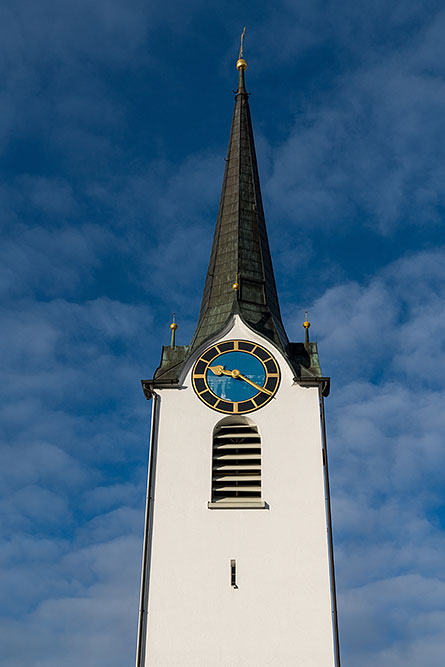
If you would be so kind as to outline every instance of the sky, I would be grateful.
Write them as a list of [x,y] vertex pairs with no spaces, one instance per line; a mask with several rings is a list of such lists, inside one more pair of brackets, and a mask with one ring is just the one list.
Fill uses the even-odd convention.
[[445,10],[441,1],[290,0],[153,2],[138,0],[3,0],[0,9],[0,190],[1,394],[0,665],[10,667],[128,667],[134,665],[150,412],[139,382],[152,376],[170,334],[171,312],[177,313],[177,343],[188,344],[196,324],[217,211],[237,79],[235,66],[242,27],[246,25],[245,53],[250,100],[268,230],[284,322],[291,340],[303,340],[304,310],[308,308],[312,339],[318,341],[323,373],[332,377],[332,392],[326,403],[342,667],[442,667],[445,650],[445,485],[443,378],[445,370],[445,246],[443,236],[445,197]]

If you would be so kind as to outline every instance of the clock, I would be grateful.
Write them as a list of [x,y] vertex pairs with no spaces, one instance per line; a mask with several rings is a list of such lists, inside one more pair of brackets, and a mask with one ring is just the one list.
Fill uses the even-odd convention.
[[196,362],[192,374],[193,387],[198,397],[208,406],[220,412],[228,414],[241,414],[254,411],[262,407],[273,398],[278,388],[280,380],[280,370],[277,362],[270,352],[263,347],[253,342],[241,340],[231,340],[216,344],[207,349]]

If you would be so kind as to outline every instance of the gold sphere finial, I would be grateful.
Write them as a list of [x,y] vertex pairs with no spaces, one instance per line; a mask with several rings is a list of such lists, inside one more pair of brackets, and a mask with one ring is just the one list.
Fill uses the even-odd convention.
[[241,35],[241,39],[239,55],[238,62],[237,60],[236,66],[238,70],[244,70],[244,72],[247,68],[247,63],[243,56],[243,48],[244,38],[246,30],[246,27],[244,27]]
[[172,323],[170,324],[170,328],[172,331],[176,331],[178,327],[178,326],[175,320],[175,313],[173,313],[172,318]]
[[303,326],[305,329],[309,329],[310,325],[311,326],[308,320],[308,311],[305,311],[305,320],[303,324]]
[[232,289],[235,291],[239,291],[240,288],[238,276],[238,273],[236,273],[236,277],[235,281],[232,285]]

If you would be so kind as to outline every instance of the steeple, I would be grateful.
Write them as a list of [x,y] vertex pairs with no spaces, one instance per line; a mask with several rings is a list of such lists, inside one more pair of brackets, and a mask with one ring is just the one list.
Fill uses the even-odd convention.
[[265,222],[248,97],[244,74],[247,67],[241,48],[237,66],[239,73],[238,88],[235,95],[235,103],[216,227],[199,317],[191,348],[195,349],[212,336],[222,330],[227,321],[236,313],[249,326],[284,350],[288,343],[281,317],[270,252]]
[[[328,470],[323,398],[329,391],[329,378],[321,376],[316,343],[309,340],[307,315],[304,324],[305,342],[289,343],[282,324],[265,225],[248,100],[244,79],[246,64],[241,50],[238,61],[239,79],[217,222],[199,319],[191,345],[176,345],[176,321],[171,322],[171,345],[163,347],[161,363],[151,380],[142,381],[145,396],[153,401],[151,427],[136,666],[205,665],[212,667],[272,665],[318,667],[340,667]],[[264,600],[272,622],[264,622]]]

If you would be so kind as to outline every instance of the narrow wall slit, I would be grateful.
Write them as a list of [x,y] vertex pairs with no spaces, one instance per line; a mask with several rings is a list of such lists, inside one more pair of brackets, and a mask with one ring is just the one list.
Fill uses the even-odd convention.
[[232,588],[238,588],[236,581],[236,560],[232,559],[230,562],[231,576],[231,584]]

